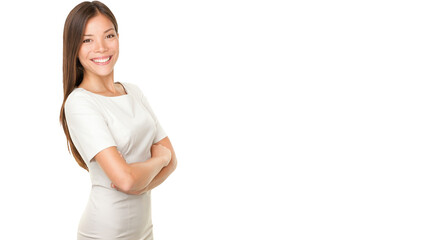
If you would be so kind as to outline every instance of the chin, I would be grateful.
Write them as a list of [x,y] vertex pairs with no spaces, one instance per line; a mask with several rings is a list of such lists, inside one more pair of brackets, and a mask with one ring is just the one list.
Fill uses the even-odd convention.
[[108,71],[89,71],[90,73],[88,74],[97,76],[101,77],[105,77],[108,76],[113,73],[113,69],[112,69]]

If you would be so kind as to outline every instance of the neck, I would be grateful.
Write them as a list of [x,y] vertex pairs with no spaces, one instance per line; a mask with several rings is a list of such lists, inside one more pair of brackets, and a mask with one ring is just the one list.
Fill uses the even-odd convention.
[[101,76],[93,74],[90,73],[85,71],[83,79],[79,87],[83,87],[84,88],[89,89],[94,92],[108,92],[115,93],[116,91],[115,87],[114,86],[114,71],[112,71],[109,75],[105,76]]

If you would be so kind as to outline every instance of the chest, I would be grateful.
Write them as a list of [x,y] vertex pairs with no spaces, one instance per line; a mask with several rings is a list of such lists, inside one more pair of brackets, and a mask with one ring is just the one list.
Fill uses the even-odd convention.
[[132,96],[126,98],[114,99],[103,104],[103,112],[110,131],[117,145],[117,148],[123,153],[134,152],[134,148],[141,150],[149,150],[156,134],[156,126],[153,118],[149,112],[142,103],[137,101],[137,99]]

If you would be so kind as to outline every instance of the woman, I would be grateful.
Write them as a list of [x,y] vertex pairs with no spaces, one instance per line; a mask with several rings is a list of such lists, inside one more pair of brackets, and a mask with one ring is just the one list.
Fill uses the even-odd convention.
[[64,99],[61,110],[60,119],[72,153],[78,164],[89,172],[92,184],[89,200],[80,221],[77,234],[77,240],[94,239],[125,239],[129,240],[142,239],[153,239],[150,198],[152,189],[159,185],[175,170],[177,160],[171,143],[143,93],[137,85],[127,82],[114,82],[114,66],[119,56],[119,41],[118,26],[114,15],[105,5],[98,1],[80,3],[69,14],[65,22],[63,40],[63,71]]

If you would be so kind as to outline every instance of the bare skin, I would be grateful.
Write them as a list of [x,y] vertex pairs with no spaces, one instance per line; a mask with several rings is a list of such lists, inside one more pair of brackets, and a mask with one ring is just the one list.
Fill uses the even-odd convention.
[[93,89],[82,82],[78,87],[81,88],[83,88],[89,91],[100,95],[114,97],[114,96],[118,96],[127,94],[123,86],[119,83],[114,83],[114,90],[113,94],[110,90],[110,92],[96,92],[93,90],[89,90],[91,89]]
[[[119,53],[119,36],[115,31],[113,23],[106,17],[100,14],[87,21],[86,27],[80,49],[78,53],[78,59],[83,67],[84,69],[84,78],[79,86],[89,91],[106,96],[118,96],[124,94],[122,86],[114,83],[114,67],[118,59]],[[93,59],[97,58],[106,57],[111,56],[110,63],[103,65],[96,64]]]
[[[177,163],[177,159],[172,145],[168,137],[166,137],[155,144],[152,145],[151,149],[152,157],[158,156],[160,155],[165,156],[168,154],[166,150],[169,150],[171,154],[171,159],[167,166],[162,169],[155,177],[150,183],[146,188],[129,191],[124,191],[112,183],[111,187],[119,191],[124,192],[128,194],[135,195],[139,195],[153,189],[158,186],[165,181],[170,174],[176,169]],[[163,149],[159,148],[162,147]]]

